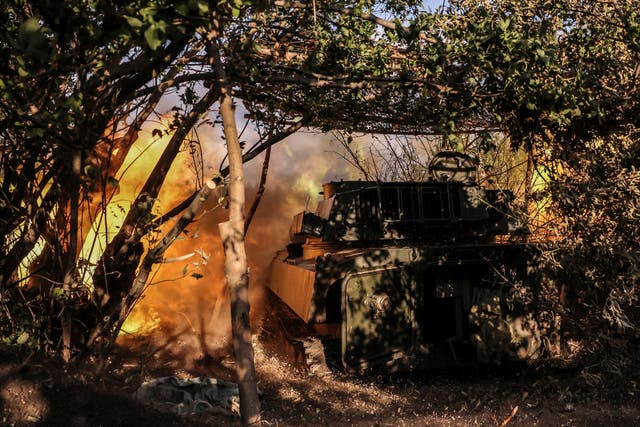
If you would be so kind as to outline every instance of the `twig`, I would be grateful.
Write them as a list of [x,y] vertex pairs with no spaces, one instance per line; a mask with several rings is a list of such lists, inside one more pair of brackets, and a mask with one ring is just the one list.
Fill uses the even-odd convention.
[[244,228],[244,232],[246,236],[248,230],[255,213],[259,205],[265,190],[265,186],[268,173],[269,163],[270,163],[271,147],[269,146],[265,153],[265,157],[263,163],[262,171],[258,189],[253,202],[248,212],[245,221]]
[[195,252],[192,252],[181,256],[169,258],[164,258],[159,262],[164,263],[170,263],[183,261],[195,255]]
[[516,414],[518,411],[519,407],[516,405],[512,410],[508,417],[505,418],[499,425],[499,427],[505,427],[512,419]]

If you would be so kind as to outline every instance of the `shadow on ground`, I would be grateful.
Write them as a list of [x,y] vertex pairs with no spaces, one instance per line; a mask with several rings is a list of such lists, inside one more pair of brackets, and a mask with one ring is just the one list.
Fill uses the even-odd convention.
[[[585,378],[578,369],[548,369],[513,368],[509,370],[465,368],[389,375],[381,373],[355,376],[340,372],[320,378],[291,365],[277,350],[281,347],[267,328],[262,328],[254,343],[264,419],[269,426],[350,426],[471,426],[537,426],[560,425],[583,426],[625,426],[640,425],[640,374],[599,379]],[[234,381],[234,365],[227,346],[212,351],[190,331],[177,331],[166,336],[166,344],[138,339],[129,341],[127,347],[118,347],[100,375],[95,374],[97,364],[91,361],[66,366],[59,360],[33,356],[14,348],[0,347],[0,425],[77,426],[167,426],[241,425],[238,418],[215,414],[205,414],[183,417],[141,405],[131,395],[143,381],[173,374],[181,378],[205,376]]]

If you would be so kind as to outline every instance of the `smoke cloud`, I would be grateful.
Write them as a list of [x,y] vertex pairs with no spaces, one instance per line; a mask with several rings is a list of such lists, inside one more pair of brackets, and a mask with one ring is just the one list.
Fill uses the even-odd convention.
[[[209,200],[204,212],[172,246],[165,255],[166,259],[173,260],[158,267],[142,299],[138,302],[124,326],[120,339],[121,344],[132,345],[142,340],[155,346],[155,351],[179,360],[185,368],[228,352],[230,328],[229,299],[223,272],[224,257],[217,225],[227,219],[226,209],[215,208],[216,201]],[[276,252],[289,242],[289,228],[293,215],[304,209],[314,209],[324,182],[353,176],[354,172],[346,162],[340,160],[332,151],[330,136],[303,132],[299,132],[273,147],[265,192],[246,236],[246,246],[250,269],[250,294],[252,325],[262,316],[264,291],[270,263]],[[167,210],[193,192],[195,177],[190,156],[186,151],[175,163],[159,197],[159,211]],[[213,176],[218,169],[225,150],[222,140],[214,129],[199,130],[205,178]],[[244,166],[247,186],[247,208],[251,204],[255,196],[261,172],[263,157],[258,157]]]

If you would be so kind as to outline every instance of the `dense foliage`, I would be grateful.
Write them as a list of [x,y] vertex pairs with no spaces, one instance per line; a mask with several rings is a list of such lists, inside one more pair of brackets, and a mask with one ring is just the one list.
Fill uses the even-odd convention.
[[574,152],[570,160],[563,162],[563,172],[550,184],[548,191],[564,221],[556,227],[562,236],[560,249],[552,264],[554,278],[562,288],[564,301],[567,312],[566,321],[568,330],[587,341],[593,341],[603,338],[602,334],[613,337],[626,336],[637,340],[640,315],[638,308],[640,304],[640,248],[639,244],[640,228],[640,155],[637,136],[635,132],[627,134],[612,135],[605,139],[592,139],[580,152]]

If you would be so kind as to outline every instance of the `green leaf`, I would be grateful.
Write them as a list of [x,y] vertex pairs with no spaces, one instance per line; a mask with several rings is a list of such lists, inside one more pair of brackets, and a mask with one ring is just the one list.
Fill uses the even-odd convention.
[[36,17],[32,17],[23,22],[19,30],[20,33],[27,33],[36,32],[40,30],[40,23],[38,18]]
[[187,16],[189,15],[189,9],[188,5],[184,3],[180,3],[175,6],[176,11],[181,15],[186,17]]
[[144,33],[145,39],[151,50],[155,50],[162,44],[162,40],[160,39],[159,34],[158,27],[155,25],[150,25]]
[[135,17],[125,15],[124,17],[127,21],[130,26],[136,28],[138,28],[142,26],[143,24],[143,22],[139,19]]
[[99,171],[97,167],[95,165],[89,164],[84,166],[83,170],[84,174],[90,178],[95,178],[99,175]]
[[51,296],[55,299],[61,300],[64,296],[64,291],[62,287],[55,287],[51,289]]
[[119,184],[119,182],[115,177],[111,176],[110,175],[107,179],[107,184],[113,188],[118,188]]
[[240,9],[235,7],[233,7],[232,10],[232,17],[234,18],[238,18],[240,14]]
[[498,24],[498,26],[504,33],[509,27],[510,23],[510,19],[508,18],[504,19],[501,19]]
[[207,14],[209,11],[209,7],[207,2],[205,1],[198,1],[198,9],[201,15],[202,14]]
[[23,331],[19,337],[17,339],[16,343],[20,345],[24,344],[29,340],[30,336],[28,332],[24,331]]

